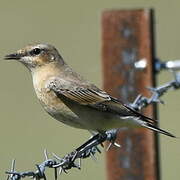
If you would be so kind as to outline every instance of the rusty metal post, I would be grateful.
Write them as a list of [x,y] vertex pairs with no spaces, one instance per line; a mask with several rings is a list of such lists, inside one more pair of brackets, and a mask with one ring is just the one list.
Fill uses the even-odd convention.
[[[155,86],[155,77],[153,67],[154,50],[153,47],[152,16],[153,14],[151,10],[113,10],[111,11],[104,11],[102,18],[102,51],[103,73],[103,81],[104,89],[113,96],[117,97],[125,102],[132,102],[138,94],[142,94],[148,97],[150,96],[149,91],[145,88]],[[158,153],[157,148],[157,136],[152,131],[144,129],[137,128],[135,129],[130,129],[119,132],[117,142],[123,147],[119,148],[114,147],[109,151],[107,153],[107,170],[108,180],[155,180],[159,179]],[[143,70],[138,70],[134,68],[134,63],[144,57],[147,61],[147,67]],[[149,106],[142,112],[147,116],[156,118],[155,107]]]

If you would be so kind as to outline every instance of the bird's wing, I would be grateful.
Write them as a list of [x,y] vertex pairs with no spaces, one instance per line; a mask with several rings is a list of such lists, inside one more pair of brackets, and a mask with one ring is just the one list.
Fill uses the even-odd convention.
[[99,110],[97,111],[111,112],[120,115],[120,116],[125,118],[126,117],[138,118],[140,122],[141,125],[147,128],[152,130],[166,135],[172,137],[177,137],[172,134],[164,130],[157,127],[156,128],[156,124],[154,124],[156,120],[150,119],[152,118],[147,117],[136,111],[129,106],[125,104],[124,104],[117,99],[112,97],[106,93],[106,92],[99,89],[95,86],[92,84],[82,83],[66,81],[66,83],[61,83],[65,80],[64,79],[60,82],[55,80],[48,85],[49,89],[53,91],[59,98],[66,97],[69,101],[73,101],[81,105],[89,106],[90,107]]
[[54,91],[56,95],[60,98],[64,96],[70,100],[82,105],[85,105],[91,107],[100,111],[111,112],[119,115],[123,117],[131,116],[138,117],[144,121],[146,122],[153,123],[156,121],[146,116],[145,116],[138,112],[134,110],[129,106],[123,103],[117,99],[112,97],[104,91],[101,90],[94,85],[92,84],[84,84],[76,82],[77,83],[73,82],[73,86],[72,87],[72,82],[68,81],[64,82],[66,80],[61,80],[57,79],[59,80],[53,80],[53,81],[49,83],[49,88]]

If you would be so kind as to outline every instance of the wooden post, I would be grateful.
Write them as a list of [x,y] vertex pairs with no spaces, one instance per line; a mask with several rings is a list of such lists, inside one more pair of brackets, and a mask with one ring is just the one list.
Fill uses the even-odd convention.
[[[103,81],[104,89],[113,96],[114,96],[122,100],[126,103],[134,100],[138,94],[142,94],[145,96],[149,97],[150,93],[145,87],[153,87],[155,84],[155,75],[153,67],[154,52],[153,45],[153,27],[152,18],[153,12],[150,10],[113,10],[111,11],[104,11],[102,18],[102,52],[103,74]],[[158,180],[160,177],[158,164],[157,137],[158,136],[151,131],[143,128],[137,128],[133,129],[124,130],[118,134],[117,143],[121,144],[121,148],[113,147],[107,153],[107,170],[108,180]],[[144,58],[147,62],[147,67],[143,70],[138,70],[134,68],[134,62]],[[156,110],[154,106],[150,106],[145,108],[142,113],[150,117],[156,118]]]

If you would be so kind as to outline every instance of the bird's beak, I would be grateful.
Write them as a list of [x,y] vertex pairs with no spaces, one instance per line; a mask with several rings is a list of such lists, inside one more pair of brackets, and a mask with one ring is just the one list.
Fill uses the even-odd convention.
[[7,55],[3,58],[6,60],[17,60],[21,59],[22,55],[23,54],[14,53],[12,54]]

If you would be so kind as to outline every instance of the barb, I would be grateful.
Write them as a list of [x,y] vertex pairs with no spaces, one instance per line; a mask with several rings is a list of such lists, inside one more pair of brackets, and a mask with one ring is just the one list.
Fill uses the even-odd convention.
[[[81,168],[81,160],[87,158],[91,157],[96,160],[95,156],[96,152],[101,153],[101,152],[98,146],[100,145],[103,146],[103,142],[107,141],[111,142],[107,148],[108,151],[112,146],[113,145],[117,147],[121,146],[115,142],[117,134],[119,130],[110,130],[103,134],[97,134],[90,138],[90,139],[70,153],[61,158],[54,153],[52,153],[52,158],[49,158],[48,154],[46,150],[44,150],[45,161],[38,165],[36,165],[37,170],[35,172],[31,171],[19,172],[15,170],[15,165],[16,163],[14,159],[12,162],[10,171],[5,172],[8,174],[7,179],[8,180],[21,180],[22,178],[31,177],[37,180],[43,179],[46,180],[46,177],[45,172],[47,168],[53,168],[54,170],[54,179],[57,180],[59,174],[63,173],[62,172],[66,173],[72,168],[76,168],[80,170]],[[180,87],[180,72],[173,72],[174,78],[174,80],[155,88],[148,88],[152,93],[151,97],[148,98],[141,95],[138,95],[134,102],[130,104],[131,107],[138,111],[147,106],[150,104],[157,103],[165,103],[159,98],[166,93],[171,89],[179,89]],[[180,65],[179,60],[178,62],[170,63],[170,66],[167,62],[165,67],[162,63],[160,64],[159,65],[159,70],[163,69],[179,69]],[[177,64],[177,68],[176,67]]]

